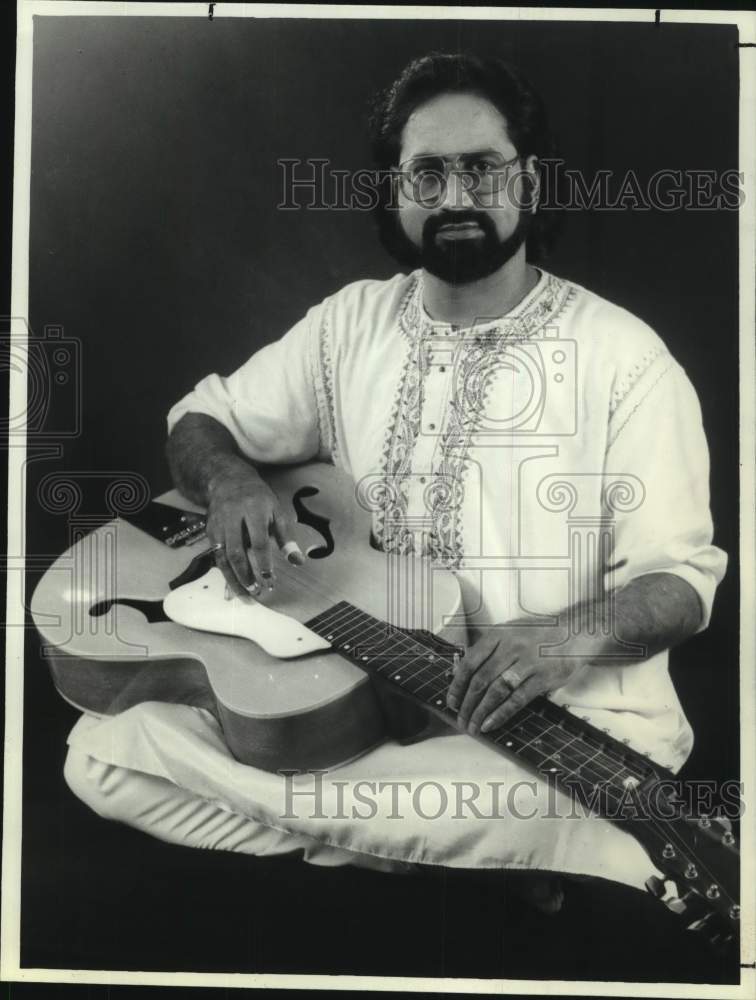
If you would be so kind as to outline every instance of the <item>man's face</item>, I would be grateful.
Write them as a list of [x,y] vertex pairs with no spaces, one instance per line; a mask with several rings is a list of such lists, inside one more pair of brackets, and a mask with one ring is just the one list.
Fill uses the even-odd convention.
[[[526,161],[516,160],[506,173],[504,186],[494,195],[485,195],[462,176],[449,173],[445,194],[434,203],[423,204],[400,189],[398,195],[400,242],[410,261],[451,284],[465,284],[493,273],[517,252],[527,235],[530,212],[521,206],[528,204],[527,173],[535,189],[537,182],[534,156]],[[518,152],[509,137],[505,118],[484,97],[462,93],[440,95],[417,108],[410,117],[403,132],[400,162],[431,154],[446,155],[494,150],[508,161],[517,157]]]

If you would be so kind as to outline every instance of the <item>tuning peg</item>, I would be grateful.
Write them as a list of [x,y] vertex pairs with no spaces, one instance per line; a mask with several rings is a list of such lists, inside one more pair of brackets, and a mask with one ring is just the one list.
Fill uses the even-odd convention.
[[688,904],[685,901],[686,897],[673,897],[673,898],[662,900],[670,911],[678,915],[685,913]]
[[650,877],[646,880],[645,884],[647,891],[656,898],[662,898],[665,892],[664,880],[655,875]]
[[710,943],[718,953],[724,953],[727,951],[728,947],[734,939],[734,935],[730,934],[724,935],[720,932],[713,935],[709,938]]
[[679,897],[676,884],[671,880],[664,880],[656,876],[651,876],[645,883],[646,888],[650,893],[661,901],[668,909],[677,914],[682,914],[686,909],[686,904],[683,898]]
[[728,846],[733,846],[735,843],[735,838],[733,834],[727,829],[722,835],[722,841],[723,845]]
[[709,829],[711,826],[711,821],[708,817],[704,815],[699,818],[698,822],[698,826],[702,829]]
[[709,912],[699,919],[693,922],[687,926],[687,929],[694,932],[698,932],[704,929],[708,924],[712,918],[713,914]]

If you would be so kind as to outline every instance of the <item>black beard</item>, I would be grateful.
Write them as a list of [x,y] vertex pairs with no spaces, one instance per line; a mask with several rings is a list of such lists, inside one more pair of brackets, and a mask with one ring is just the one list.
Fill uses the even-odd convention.
[[[454,285],[464,285],[484,278],[498,271],[520,248],[528,236],[532,217],[529,211],[521,211],[514,232],[504,240],[499,239],[492,219],[485,212],[467,211],[444,211],[427,219],[422,232],[422,245],[418,246],[408,238],[397,214],[384,235],[384,245],[399,262],[412,268],[421,267],[444,282]],[[479,239],[438,240],[436,236],[441,226],[450,223],[469,222],[476,222],[483,232]]]

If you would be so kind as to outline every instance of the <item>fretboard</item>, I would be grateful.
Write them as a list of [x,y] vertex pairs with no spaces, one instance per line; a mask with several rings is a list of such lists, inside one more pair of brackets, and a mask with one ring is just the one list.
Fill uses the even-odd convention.
[[[670,872],[688,890],[682,897],[683,911],[692,906],[691,898],[706,901],[703,912],[725,918],[726,931],[716,931],[728,941],[737,930],[740,909],[737,903],[737,871],[708,856],[690,829],[691,818],[654,819],[654,807],[648,808],[653,793],[675,778],[672,772],[568,710],[545,697],[537,697],[497,730],[478,737],[503,754],[517,758],[572,797],[580,796],[589,809],[629,829],[666,873]],[[443,718],[451,726],[456,728],[456,713],[447,707],[446,700],[456,647],[426,631],[397,629],[343,600],[305,624],[332,644],[334,650]],[[719,834],[729,853],[738,854],[730,832]],[[696,819],[696,830],[712,827],[710,819]],[[640,807],[640,812],[624,810],[628,799]],[[663,890],[649,885],[656,896]]]
[[[617,804],[629,789],[637,789],[669,773],[640,753],[545,697],[537,697],[500,728],[478,737],[505,754],[515,756],[546,778],[574,793],[577,785],[589,796],[600,788],[608,808]],[[446,699],[456,647],[426,631],[397,629],[343,600],[306,623],[307,627],[329,641],[334,649],[360,667],[376,675],[445,720],[451,726],[456,726],[456,713],[447,707]]]

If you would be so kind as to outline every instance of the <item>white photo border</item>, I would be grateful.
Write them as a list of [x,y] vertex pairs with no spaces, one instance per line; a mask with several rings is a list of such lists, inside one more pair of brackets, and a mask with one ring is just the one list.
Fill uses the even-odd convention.
[[[658,19],[666,23],[728,24],[738,27],[740,48],[739,168],[743,173],[744,202],[739,214],[740,335],[740,550],[741,570],[740,699],[741,771],[746,807],[742,820],[741,886],[742,892],[741,984],[732,986],[665,983],[459,979],[313,975],[172,973],[29,968],[20,966],[20,938],[24,624],[25,590],[22,556],[9,558],[7,575],[6,686],[2,868],[2,900],[0,914],[0,980],[13,982],[238,988],[294,988],[452,993],[665,997],[752,998],[756,995],[756,870],[752,845],[756,842],[754,810],[747,805],[756,801],[753,764],[756,753],[756,642],[752,623],[756,597],[756,337],[756,50],[756,14],[733,11],[531,7],[377,6],[295,4],[213,3],[213,18],[430,19],[623,22],[644,24]],[[27,344],[29,265],[33,22],[34,16],[159,17],[208,17],[209,3],[116,3],[93,0],[18,0],[11,301],[11,343]],[[24,554],[25,497],[23,487],[26,447],[21,442],[8,449],[8,552]],[[27,394],[26,372],[10,368],[10,414],[25,413]]]

